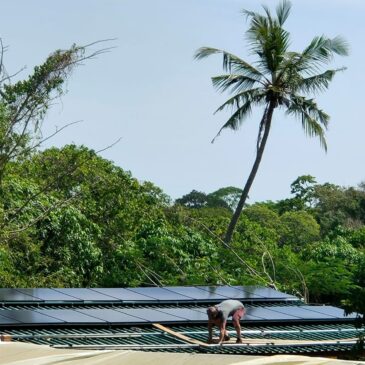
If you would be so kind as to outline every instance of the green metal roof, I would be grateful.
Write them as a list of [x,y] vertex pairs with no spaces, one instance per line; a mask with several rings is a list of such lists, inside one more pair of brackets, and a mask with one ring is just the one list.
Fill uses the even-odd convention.
[[[9,335],[16,341],[21,341],[58,347],[78,348],[119,349],[133,349],[153,351],[188,352],[232,354],[277,354],[326,353],[348,351],[352,349],[355,343],[354,339],[361,333],[364,334],[364,330],[357,329],[354,325],[347,324],[339,325],[311,325],[289,326],[269,326],[247,327],[243,328],[242,335],[244,339],[253,339],[260,340],[260,343],[238,345],[229,343],[222,345],[204,346],[188,343],[152,326],[136,327],[90,328],[60,328],[38,329],[18,329],[10,330],[3,332]],[[176,332],[197,340],[206,341],[207,337],[207,326],[174,326],[170,328]],[[272,340],[288,340],[309,341],[304,343],[273,344]],[[230,326],[227,328],[234,339],[235,333],[234,328]]]

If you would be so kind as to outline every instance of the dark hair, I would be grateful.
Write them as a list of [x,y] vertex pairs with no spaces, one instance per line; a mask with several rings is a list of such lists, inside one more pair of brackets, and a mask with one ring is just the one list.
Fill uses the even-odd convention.
[[208,319],[212,319],[214,320],[218,318],[219,314],[219,313],[216,307],[214,306],[210,307],[207,310]]

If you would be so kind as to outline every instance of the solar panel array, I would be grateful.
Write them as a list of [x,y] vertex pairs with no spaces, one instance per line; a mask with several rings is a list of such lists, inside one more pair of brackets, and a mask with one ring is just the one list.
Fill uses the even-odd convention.
[[[218,303],[227,299],[236,299],[248,304],[259,303],[260,306],[247,306],[247,312],[243,320],[246,323],[267,323],[326,322],[353,321],[356,317],[355,313],[347,317],[342,309],[329,306],[316,306],[298,305],[299,298],[270,288],[254,286],[181,286],[173,287],[115,288],[20,288],[13,289],[0,288],[0,328],[19,327],[78,326],[121,325],[125,326],[146,325],[153,323],[174,324],[186,324],[207,323],[206,308],[208,304]],[[24,308],[23,304],[28,305],[28,309]],[[177,306],[167,306],[172,303]],[[277,304],[271,306],[272,301]]]
[[148,304],[161,303],[217,303],[226,299],[240,299],[243,303],[256,302],[291,301],[298,301],[297,297],[269,288],[265,288],[254,286],[191,286],[189,287],[154,287],[132,288],[43,288],[27,289],[15,288],[17,289],[0,288],[0,303],[5,304],[26,304],[79,303],[118,303],[122,304],[133,303],[144,303]]
[[[61,326],[65,325],[69,326],[82,325],[142,325],[154,323],[173,324],[186,324],[207,323],[206,307],[182,308],[160,308],[156,309],[148,308],[126,308],[120,307],[100,309],[86,309],[81,307],[73,309],[43,309],[31,310],[27,309],[11,310],[6,309],[0,310],[0,327],[17,326]],[[248,308],[247,313],[243,320],[244,323],[289,322],[312,322],[345,321],[354,320],[355,315],[346,316],[342,309],[329,306],[294,306],[262,307]]]

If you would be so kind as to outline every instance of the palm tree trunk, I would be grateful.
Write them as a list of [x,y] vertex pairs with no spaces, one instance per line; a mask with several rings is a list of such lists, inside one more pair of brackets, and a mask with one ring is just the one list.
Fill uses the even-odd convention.
[[271,101],[262,118],[262,122],[264,126],[264,132],[256,154],[256,158],[244,188],[241,195],[239,202],[235,211],[232,217],[229,225],[227,229],[226,234],[224,239],[225,243],[230,243],[235,228],[245,203],[250,189],[252,184],[254,180],[260,164],[263,154],[270,130],[273,112],[275,108],[275,102]]

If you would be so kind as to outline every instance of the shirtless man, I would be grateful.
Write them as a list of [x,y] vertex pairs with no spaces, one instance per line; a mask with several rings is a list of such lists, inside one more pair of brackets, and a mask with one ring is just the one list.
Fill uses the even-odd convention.
[[242,343],[241,335],[241,331],[240,320],[245,314],[245,310],[244,306],[240,301],[236,300],[226,300],[217,305],[212,306],[207,309],[208,319],[208,330],[209,334],[208,339],[208,343],[212,343],[212,329],[214,325],[218,326],[220,330],[219,344],[223,344],[223,340],[229,340],[229,335],[226,329],[226,326],[228,317],[232,316],[232,320],[237,334],[237,339],[236,343]]

